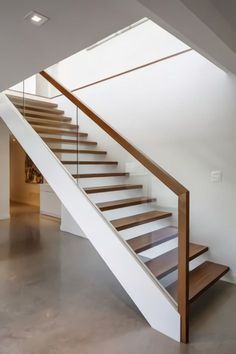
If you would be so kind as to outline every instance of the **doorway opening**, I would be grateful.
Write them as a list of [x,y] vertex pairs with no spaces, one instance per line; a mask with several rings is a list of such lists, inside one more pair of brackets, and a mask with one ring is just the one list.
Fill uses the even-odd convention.
[[14,212],[15,208],[19,209],[20,206],[25,207],[25,206],[30,207],[32,211],[40,213],[40,185],[33,183],[26,183],[25,166],[25,162],[26,154],[20,145],[14,137],[11,137],[10,142],[10,201],[11,213]]

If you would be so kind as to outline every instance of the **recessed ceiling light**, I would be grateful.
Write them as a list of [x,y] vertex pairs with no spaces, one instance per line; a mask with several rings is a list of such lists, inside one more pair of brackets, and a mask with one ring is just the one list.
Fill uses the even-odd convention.
[[39,26],[43,25],[43,24],[49,20],[49,18],[37,12],[33,11],[32,11],[26,15],[24,19],[29,21],[33,24]]
[[42,18],[37,15],[33,15],[31,18],[32,21],[37,23],[43,20],[42,19]]

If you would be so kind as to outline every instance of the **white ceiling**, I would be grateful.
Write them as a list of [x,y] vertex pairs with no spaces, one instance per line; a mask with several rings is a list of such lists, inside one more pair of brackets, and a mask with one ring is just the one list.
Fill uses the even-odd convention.
[[236,1],[234,0],[210,0],[210,1],[212,4],[220,13],[235,31],[236,29]]
[[[236,73],[236,57],[235,24],[235,1],[231,0],[124,0],[9,0],[0,0],[0,91],[7,88],[36,73],[81,50],[109,35],[144,17],[148,17],[159,24],[212,61],[226,70]],[[24,20],[24,16],[31,10],[35,10],[49,17],[50,21],[41,27],[34,26]]]
[[234,51],[236,52],[236,1],[234,0],[180,0],[193,12],[220,38]]
[[236,74],[236,15],[236,0],[137,0],[143,5],[152,11],[156,15],[156,19],[152,18],[155,21],[194,49],[214,63],[226,71]]
[[[0,0],[0,91],[9,87],[25,78],[30,76],[68,56],[75,53],[114,32],[150,14],[150,13],[134,0],[25,0]],[[51,20],[41,27],[34,26],[24,20],[24,16],[32,10],[37,11],[49,17]]]

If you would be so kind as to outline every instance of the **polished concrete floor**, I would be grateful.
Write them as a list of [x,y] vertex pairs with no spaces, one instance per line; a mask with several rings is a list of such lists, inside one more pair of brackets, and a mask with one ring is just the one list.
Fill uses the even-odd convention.
[[40,216],[33,208],[14,206],[11,221],[0,221],[0,354],[7,354],[181,354],[236,354],[236,286],[220,281],[191,308],[191,345],[178,344],[150,328],[137,309],[88,241],[59,231],[59,223],[51,218]]

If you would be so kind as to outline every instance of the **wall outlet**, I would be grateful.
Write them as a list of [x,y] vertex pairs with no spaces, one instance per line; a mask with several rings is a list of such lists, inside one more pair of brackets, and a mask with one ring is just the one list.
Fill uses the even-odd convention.
[[211,176],[210,174],[211,182],[215,183],[219,183],[222,182],[222,171],[216,170],[218,171],[211,171]]

